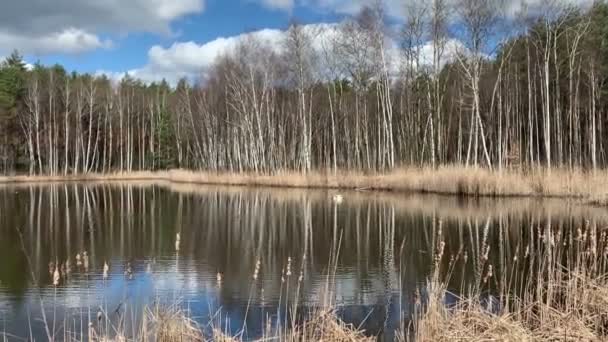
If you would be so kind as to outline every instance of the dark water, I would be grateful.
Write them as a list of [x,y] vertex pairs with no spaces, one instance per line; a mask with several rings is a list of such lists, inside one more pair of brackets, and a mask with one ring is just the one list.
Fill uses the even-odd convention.
[[[344,192],[344,201],[339,204],[332,199],[335,192],[148,185],[144,184],[108,185],[57,184],[42,186],[0,187],[0,335],[9,339],[32,338],[44,341],[49,333],[60,340],[69,337],[84,339],[89,321],[107,328],[121,326],[128,334],[140,321],[145,307],[178,303],[205,330],[211,321],[233,334],[244,329],[246,338],[260,337],[268,321],[274,326],[292,317],[289,309],[296,302],[302,315],[331,299],[343,320],[365,329],[368,334],[388,340],[413,316],[416,301],[423,297],[440,241],[444,243],[444,262],[466,253],[468,260],[455,266],[449,287],[456,293],[462,284],[481,277],[475,266],[488,245],[490,260],[497,274],[508,268],[507,261],[523,251],[536,231],[547,229],[571,231],[582,225],[606,223],[606,212],[568,201],[520,199],[502,200]],[[59,264],[60,284],[53,287],[54,263]],[[110,267],[108,278],[103,280],[103,266],[106,261]],[[100,310],[111,323],[96,321]],[[253,277],[259,259],[260,267],[257,279]],[[489,281],[487,292],[492,293],[493,284]]]

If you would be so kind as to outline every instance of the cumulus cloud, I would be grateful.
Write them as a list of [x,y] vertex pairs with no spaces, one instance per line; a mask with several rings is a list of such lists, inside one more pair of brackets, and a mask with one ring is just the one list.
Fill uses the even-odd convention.
[[[123,72],[115,72],[99,71],[98,74],[106,74],[110,79],[119,80],[127,74],[148,82],[166,80],[171,84],[175,85],[180,78],[197,79],[205,77],[219,56],[234,52],[242,41],[254,39],[277,53],[282,53],[284,48],[285,31],[273,29],[265,29],[235,36],[218,38],[202,45],[195,42],[177,42],[167,47],[158,45],[151,48],[148,53],[148,63],[143,67]],[[336,24],[312,24],[304,26],[304,30],[313,38],[312,47],[323,56],[325,51],[329,52],[331,41],[339,35]],[[399,51],[397,42],[389,41],[386,43],[390,72],[396,75],[400,70],[402,53]],[[443,57],[443,62],[452,61],[456,55],[466,49],[463,44],[456,40],[450,40],[446,45]],[[421,64],[432,64],[433,48],[431,43],[426,43],[420,48],[421,54]]]
[[109,34],[125,34],[131,32],[147,32],[171,35],[171,22],[186,15],[203,12],[204,8],[204,0],[131,0],[127,1],[113,0],[19,0],[17,1],[4,1],[0,7],[0,49],[19,49],[27,53],[78,53],[99,48],[108,47],[110,43],[99,38],[100,33]]
[[541,14],[546,11],[557,8],[573,7],[588,8],[593,5],[594,0],[515,0],[511,1],[506,1],[504,10],[506,15],[512,17],[518,16],[524,14]]
[[[523,10],[530,12],[541,12],[548,4],[565,6],[588,7],[592,5],[595,0],[505,0],[504,14],[509,17],[515,16],[521,14]],[[301,0],[302,5],[321,11],[329,11],[337,14],[352,15],[359,13],[364,6],[374,6],[377,0]],[[395,18],[403,18],[408,7],[417,6],[430,6],[433,1],[423,0],[382,0],[383,8],[387,16]],[[447,0],[448,6],[457,9],[460,0]],[[457,10],[452,12],[457,15]]]
[[294,8],[295,2],[294,4],[294,0],[259,0],[262,5],[267,8],[281,10],[290,12]]
[[148,53],[148,63],[141,68],[128,71],[129,75],[148,81],[158,81],[165,79],[174,85],[179,79],[184,77],[193,79],[205,74],[220,55],[228,54],[235,50],[239,43],[247,39],[254,39],[273,48],[279,49],[284,36],[284,32],[280,30],[270,29],[265,29],[258,31],[252,32],[230,37],[221,37],[203,44],[199,44],[191,41],[187,42],[177,42],[166,48],[159,45],[152,46]]
[[66,53],[70,54],[83,52],[100,48],[109,48],[113,43],[109,40],[102,40],[97,36],[82,30],[73,28],[69,28],[62,31],[33,37],[17,34],[9,34],[0,31],[0,46],[15,47],[21,50],[36,54],[57,53]]
[[[301,0],[303,5],[322,11],[329,11],[336,14],[347,15],[354,15],[360,12],[365,7],[371,7],[375,6],[377,0]],[[381,3],[386,16],[396,18],[403,18],[406,7],[412,4],[418,5],[429,4],[430,2],[426,0],[382,0]]]

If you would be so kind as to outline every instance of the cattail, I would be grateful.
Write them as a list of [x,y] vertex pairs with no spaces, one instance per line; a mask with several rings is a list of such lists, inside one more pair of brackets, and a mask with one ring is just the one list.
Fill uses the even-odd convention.
[[466,264],[467,264],[468,258],[468,253],[469,252],[465,251],[463,257],[463,263]]
[[98,311],[97,314],[97,319],[100,324],[103,316],[103,315],[101,311]]
[[50,261],[52,262],[49,262],[49,273],[52,277],[55,269],[55,265],[54,262]]
[[445,246],[445,242],[443,241],[441,241],[438,247],[436,258],[435,260],[437,264],[440,260],[441,260],[443,255]]
[[582,229],[581,227],[577,227],[576,233],[577,231],[576,240],[581,241],[583,237]]
[[482,258],[485,262],[486,261],[489,259],[490,246],[488,244],[485,249],[485,253],[484,253]]
[[125,273],[124,271],[125,276],[126,276],[130,279],[134,278],[133,277],[133,275],[132,268],[130,262],[128,262],[126,266]]
[[258,279],[258,277],[261,265],[261,261],[258,259],[256,263],[256,264],[254,272],[253,279],[256,280]]
[[103,279],[106,280],[108,279],[109,266],[107,262],[104,262],[103,273]]
[[60,282],[60,276],[59,269],[57,266],[54,271],[53,278],[53,284],[56,288],[59,284]]
[[270,333],[272,328],[272,321],[270,317],[269,316],[266,320],[266,331],[265,331],[266,333]]
[[492,278],[493,274],[493,266],[489,264],[487,273],[483,281],[485,282],[483,283],[487,283],[488,279]]
[[438,222],[438,228],[437,235],[440,239],[442,236],[442,225],[443,223],[441,219],[439,219]]
[[89,336],[89,341],[95,341],[96,339],[96,332],[92,322],[89,322],[88,326]]
[[85,271],[88,271],[89,267],[89,257],[87,251],[84,251],[83,254],[83,262]]
[[76,260],[76,264],[78,267],[82,266],[82,263],[80,253],[77,253],[76,258],[75,256]]

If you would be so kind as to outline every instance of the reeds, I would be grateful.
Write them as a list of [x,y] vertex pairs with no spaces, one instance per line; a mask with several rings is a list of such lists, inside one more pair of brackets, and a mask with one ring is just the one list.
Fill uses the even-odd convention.
[[181,309],[179,305],[172,305],[168,307],[162,307],[157,305],[155,308],[146,310],[146,322],[142,334],[138,339],[149,341],[165,342],[200,341],[204,340],[203,334],[197,323],[193,320]]
[[420,315],[401,334],[401,340],[430,341],[598,341],[608,339],[608,237],[606,229],[588,222],[584,227],[580,227],[574,232],[563,229],[555,229],[549,225],[530,228],[532,232],[527,247],[519,249],[511,260],[498,260],[503,265],[502,274],[494,285],[499,290],[492,295],[488,273],[493,269],[486,256],[477,261],[477,281],[461,287],[458,291],[462,294],[454,307],[443,304],[449,292],[448,285],[453,265],[466,262],[459,256],[450,258],[446,272],[441,273],[442,264],[439,260],[434,266],[435,271],[425,290],[428,297]]
[[383,173],[366,173],[350,171],[316,171],[305,174],[297,172],[284,171],[268,174],[207,172],[183,170],[174,170],[154,172],[150,171],[139,171],[127,173],[91,174],[60,176],[10,176],[0,177],[0,184],[21,183],[77,182],[81,181],[92,182],[141,181],[225,185],[301,188],[318,188],[374,190],[480,196],[523,196],[568,197],[594,199],[598,198],[603,199],[608,197],[608,171],[596,171],[553,169],[549,170],[541,169],[530,171],[511,170],[499,172],[481,168],[469,168],[461,166],[445,166],[435,169],[405,168]]

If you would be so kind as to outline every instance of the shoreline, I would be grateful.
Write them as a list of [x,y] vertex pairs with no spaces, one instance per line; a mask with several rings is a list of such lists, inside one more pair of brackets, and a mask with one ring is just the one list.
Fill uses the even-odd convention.
[[205,172],[176,169],[164,171],[141,171],[101,174],[96,173],[72,175],[26,175],[0,176],[0,184],[54,183],[73,182],[135,182],[139,181],[166,182],[178,184],[210,185],[296,189],[315,189],[369,191],[473,197],[530,197],[582,199],[596,204],[605,203],[608,198],[608,171],[552,170],[538,170],[528,173],[517,171],[506,171],[500,172],[479,168],[451,167],[441,167],[437,169],[399,169],[385,173],[365,174],[360,172],[330,171],[314,171],[307,174],[296,172],[279,172],[272,174]]

